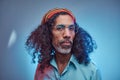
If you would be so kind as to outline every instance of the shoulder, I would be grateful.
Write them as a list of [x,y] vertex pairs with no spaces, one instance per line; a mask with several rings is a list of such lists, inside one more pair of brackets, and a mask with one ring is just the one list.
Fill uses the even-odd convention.
[[91,61],[86,65],[84,64],[80,64],[79,67],[83,72],[91,74],[95,74],[98,69],[95,63]]
[[[52,66],[45,67],[44,69],[41,69],[41,65],[42,64],[38,63],[34,77],[34,80],[39,80],[40,79],[45,80],[43,79],[48,77],[46,76],[49,76],[50,72],[51,74],[53,69]],[[41,71],[42,70],[44,71]]]
[[41,64],[39,62],[36,69],[36,73],[44,73],[53,69],[53,67],[51,66],[43,66],[46,68],[42,68]]
[[38,62],[37,66],[34,77],[34,80],[38,80],[38,77],[41,71],[40,70],[40,64]]
[[71,56],[73,57],[69,60],[75,65],[75,67],[79,69],[83,69],[85,71],[96,71],[97,70],[97,66],[96,65],[92,60],[87,64],[82,63],[78,63],[78,62],[75,57],[76,56]]
[[102,80],[101,73],[101,72],[95,63],[91,61],[88,65],[88,66],[90,69],[92,78],[94,79],[92,80]]
[[94,62],[91,61],[87,64],[89,65],[80,64],[79,68],[87,79],[97,80],[101,80],[101,77],[100,70],[99,70]]
[[87,66],[89,66],[87,67],[93,70],[97,70],[97,65],[92,61],[90,61]]

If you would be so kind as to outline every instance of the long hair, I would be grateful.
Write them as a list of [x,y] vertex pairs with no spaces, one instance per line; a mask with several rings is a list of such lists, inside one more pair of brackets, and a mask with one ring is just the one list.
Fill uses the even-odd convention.
[[[52,35],[51,30],[52,32],[52,28],[55,24],[55,21],[58,16],[61,15],[69,15],[69,14],[65,12],[62,12],[58,13],[52,16],[48,21],[43,24],[39,25],[31,34],[28,38],[26,42],[26,45],[29,50],[32,49],[33,51],[32,56],[32,60],[34,63],[37,56],[38,61],[41,65],[40,67],[41,71],[46,67],[50,65],[50,60],[53,58],[54,54],[53,55],[54,51],[54,48],[52,44]],[[87,32],[82,28],[75,22],[74,25],[75,23],[75,37],[73,41],[73,44],[71,52],[76,58],[78,62],[78,63],[82,64],[80,63],[88,64],[90,62],[89,53],[94,52],[92,51],[96,48],[95,44],[96,45],[89,33]]]

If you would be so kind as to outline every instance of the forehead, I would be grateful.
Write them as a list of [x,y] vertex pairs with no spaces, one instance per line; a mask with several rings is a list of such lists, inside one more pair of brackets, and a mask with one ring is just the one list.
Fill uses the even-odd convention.
[[69,15],[60,15],[56,18],[55,23],[55,25],[61,24],[68,25],[74,24],[74,22],[73,18]]

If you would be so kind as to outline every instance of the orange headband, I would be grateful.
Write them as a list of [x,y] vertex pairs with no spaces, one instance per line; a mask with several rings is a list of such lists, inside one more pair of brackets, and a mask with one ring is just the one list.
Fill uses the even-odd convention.
[[64,8],[56,8],[51,10],[50,10],[46,13],[44,17],[43,16],[42,25],[44,23],[54,15],[61,12],[65,12],[69,14],[73,19],[75,22],[75,18],[72,13],[72,12]]

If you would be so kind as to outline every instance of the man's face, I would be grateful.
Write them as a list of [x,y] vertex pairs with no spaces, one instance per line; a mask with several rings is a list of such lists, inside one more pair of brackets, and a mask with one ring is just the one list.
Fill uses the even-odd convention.
[[73,44],[73,40],[75,36],[75,30],[74,21],[71,16],[67,15],[59,15],[56,19],[55,26],[53,26],[52,32],[53,36],[52,41],[53,47],[54,47],[56,52],[63,54],[67,54],[71,52],[71,49]]

